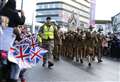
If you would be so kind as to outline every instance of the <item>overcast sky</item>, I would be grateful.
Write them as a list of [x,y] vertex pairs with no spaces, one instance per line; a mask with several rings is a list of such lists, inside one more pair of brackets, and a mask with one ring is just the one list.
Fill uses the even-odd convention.
[[96,19],[104,19],[108,20],[106,19],[110,20],[111,18],[111,16],[113,16],[120,12],[120,0],[96,0]]
[[[24,2],[23,8],[25,15],[26,19],[26,23],[28,23],[32,24],[33,11],[35,6],[34,4],[35,0],[23,0]],[[16,0],[17,2],[17,9],[21,9],[21,0]]]
[[[120,12],[120,0],[96,0],[96,19],[110,20],[112,16],[113,16]],[[34,0],[23,0],[24,2],[24,9],[26,17],[26,22],[28,23],[32,23],[32,13],[34,12],[32,12],[34,8],[33,7],[33,3],[36,1]],[[17,0],[17,8],[20,9],[21,5],[20,7],[21,0]]]

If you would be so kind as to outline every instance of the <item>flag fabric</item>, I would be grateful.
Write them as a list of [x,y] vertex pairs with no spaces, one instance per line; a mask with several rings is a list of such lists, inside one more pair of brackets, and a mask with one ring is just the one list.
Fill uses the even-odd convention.
[[24,44],[17,45],[17,44],[13,46],[15,47],[11,47],[9,51],[8,57],[9,61],[10,61],[19,65],[20,68],[30,68],[31,66],[30,67],[30,62],[27,61],[27,60],[30,56],[30,51],[29,53],[30,50],[29,45],[24,43]]
[[35,65],[39,63],[41,61],[42,62],[43,61],[43,57],[48,51],[44,49],[39,47],[37,44],[38,44],[37,41],[35,34],[34,36],[32,36],[28,38],[26,38],[21,41],[14,44],[13,47],[10,48],[8,56],[9,61],[10,61],[19,65],[20,68],[30,68]]
[[31,54],[30,60],[32,61],[32,64],[38,64],[40,62],[38,61],[43,61],[43,57],[48,51],[44,49],[39,47],[34,47],[36,48],[32,48],[30,52]]
[[49,51],[43,48],[39,47],[37,39],[37,36],[33,34],[30,38],[30,42],[31,40],[30,44],[31,50],[30,48],[30,53],[31,55],[29,61],[31,61],[33,66],[34,65],[35,65],[39,63],[39,61],[42,61],[43,63],[43,56]]
[[33,34],[29,39],[30,39],[30,44],[31,48],[35,48],[35,46],[38,46],[37,36]]

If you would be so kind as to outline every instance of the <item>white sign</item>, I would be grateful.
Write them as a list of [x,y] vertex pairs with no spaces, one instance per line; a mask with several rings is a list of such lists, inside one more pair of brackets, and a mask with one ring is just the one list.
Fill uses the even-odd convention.
[[0,50],[4,50],[9,51],[9,50],[13,43],[15,39],[15,35],[13,33],[13,28],[5,28],[7,29],[3,30],[3,32],[0,36]]

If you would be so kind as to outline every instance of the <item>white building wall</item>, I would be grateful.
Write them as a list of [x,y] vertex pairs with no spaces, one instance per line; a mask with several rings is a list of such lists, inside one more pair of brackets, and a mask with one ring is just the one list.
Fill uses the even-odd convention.
[[[78,6],[80,8],[78,9],[82,9],[80,10],[76,9],[67,5],[63,4],[62,7],[71,11],[75,11],[74,12],[82,15],[88,17],[90,17],[89,13],[86,13],[87,12],[85,12],[81,10],[85,10],[83,9]],[[90,12],[89,11],[88,7],[86,11],[88,10],[88,12]]]
[[37,0],[37,2],[48,2],[59,1],[65,1],[63,0]]
[[[79,20],[88,24],[89,24],[90,20],[90,5],[91,7],[90,3],[89,3],[84,0],[74,0],[80,3],[79,5],[78,3],[71,1],[73,0],[37,0],[37,2],[50,2],[57,1],[61,1],[65,3],[69,4],[78,8],[80,9],[77,9],[68,5],[64,4],[57,4],[59,3],[55,4],[49,4],[41,5],[37,5],[37,9],[40,9],[49,8],[47,9],[52,8],[63,8],[68,10],[72,12],[75,11],[73,12],[79,14]],[[72,13],[64,11],[65,10],[59,10],[58,11],[56,10],[57,11],[53,10],[49,11],[51,10],[48,10],[44,11],[37,11],[37,15],[42,15],[55,14],[59,14],[59,17],[53,17],[51,18],[55,18],[56,21],[60,21],[61,20],[65,22],[67,22]],[[43,20],[46,18],[44,17],[40,17],[36,19],[38,20],[41,21],[39,20]]]
[[[78,2],[86,6],[83,6],[77,3],[72,1],[73,0],[61,0],[64,2],[72,5],[79,8],[88,12],[90,12],[90,3],[88,3],[83,0],[79,0]],[[84,7],[87,6],[89,8]]]

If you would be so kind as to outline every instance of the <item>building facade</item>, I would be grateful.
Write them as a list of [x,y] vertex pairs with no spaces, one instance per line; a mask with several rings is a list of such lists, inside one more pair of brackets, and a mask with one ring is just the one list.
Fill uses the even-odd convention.
[[96,20],[95,23],[96,21],[95,27],[95,31],[98,31],[100,28],[102,31],[102,33],[106,35],[107,34],[110,32],[113,33],[113,28],[111,20]]
[[112,21],[113,31],[116,32],[120,32],[120,13],[116,14],[116,15],[112,17]]
[[[54,20],[56,20],[57,23],[63,25],[68,25],[68,23],[73,23],[72,22],[73,20],[74,22],[75,23],[73,24],[78,25],[78,21],[79,23],[79,25],[84,26],[88,26],[90,24],[91,12],[91,3],[90,1],[92,0],[37,0],[36,18],[36,21],[41,23],[45,22],[46,17],[49,16]],[[71,22],[69,21],[71,20]]]

